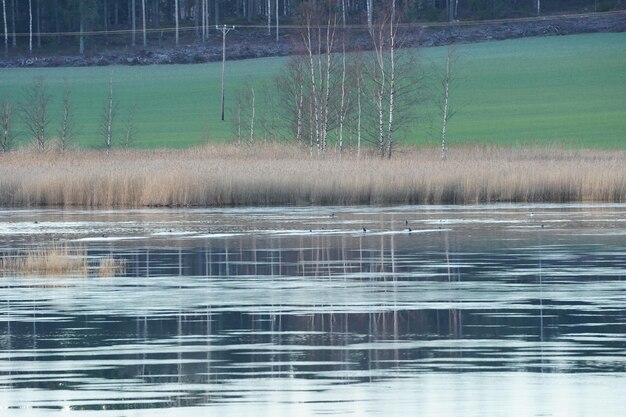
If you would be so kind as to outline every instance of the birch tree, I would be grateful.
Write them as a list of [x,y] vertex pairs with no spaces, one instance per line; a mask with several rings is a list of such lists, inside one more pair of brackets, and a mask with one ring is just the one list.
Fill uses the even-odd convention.
[[446,134],[449,120],[454,116],[458,108],[458,105],[452,105],[451,96],[461,80],[456,69],[458,66],[459,56],[458,52],[454,46],[449,45],[446,50],[446,56],[444,74],[441,81],[442,89],[442,97],[439,104],[442,125],[441,130],[441,159],[445,160],[448,147]]
[[0,102],[0,149],[3,152],[8,152],[12,147],[15,136],[13,130],[13,109],[12,105],[8,102]]
[[71,146],[75,140],[76,130],[74,111],[72,100],[72,92],[70,84],[66,81],[64,85],[62,103],[62,114],[59,132],[59,142],[60,150],[63,152]]
[[29,133],[31,134],[36,147],[40,151],[45,151],[48,146],[47,128],[50,122],[48,112],[49,105],[51,97],[48,93],[46,84],[42,78],[36,78],[26,90],[24,96],[25,98],[20,107],[23,123]]
[[136,46],[136,0],[130,0],[130,4],[131,26],[131,46],[134,47]]
[[114,132],[114,125],[117,113],[117,106],[113,94],[113,80],[110,76],[108,86],[108,95],[104,102],[103,110],[100,127],[100,133],[102,137],[104,148],[108,154],[113,146]]

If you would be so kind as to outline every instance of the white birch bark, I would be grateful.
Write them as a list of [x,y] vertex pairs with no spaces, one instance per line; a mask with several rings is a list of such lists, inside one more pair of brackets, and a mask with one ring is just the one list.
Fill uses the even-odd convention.
[[451,76],[451,49],[448,45],[447,49],[446,62],[446,69],[445,76],[443,81],[444,91],[444,97],[442,107],[442,122],[441,145],[441,159],[445,161],[446,155],[446,137],[447,123],[449,119],[449,96]]
[[388,128],[387,131],[387,158],[391,158],[393,149],[394,115],[395,84],[396,76],[396,33],[395,28],[396,4],[394,0],[392,2],[392,11],[390,23],[390,38],[389,36],[390,44],[389,50],[390,58],[390,69],[389,92]]
[[146,23],[146,13],[145,0],[142,0],[142,22],[143,42],[143,47],[146,48],[147,46],[147,42]]
[[131,43],[134,48],[136,45],[136,0],[131,0],[131,18],[132,26]]
[[276,27],[275,30],[276,42],[280,41],[279,40],[279,0],[275,0],[275,23]]
[[179,41],[179,0],[175,0],[175,43],[178,47]]
[[266,8],[267,22],[267,27],[268,35],[271,35],[271,0],[267,0]]
[[107,154],[112,147],[113,131],[114,104],[113,99],[113,82],[111,77],[109,80],[109,93],[107,103],[106,115],[105,138],[105,142]]
[[7,19],[6,4],[6,0],[2,0],[3,15],[4,31],[4,52],[5,56],[8,56],[8,30]]
[[251,96],[252,106],[251,110],[250,131],[250,142],[254,142],[254,133],[255,113],[255,92],[253,86],[251,89]]
[[[361,142],[361,127],[362,107],[361,102],[362,88],[362,84],[361,73],[357,74],[357,158],[360,158]],[[360,71],[360,69],[357,70]]]
[[373,27],[373,0],[366,0],[367,14],[367,18],[368,28],[370,32],[371,33],[372,33]]
[[29,0],[29,51],[32,55],[33,43],[33,23],[32,4],[32,0]]

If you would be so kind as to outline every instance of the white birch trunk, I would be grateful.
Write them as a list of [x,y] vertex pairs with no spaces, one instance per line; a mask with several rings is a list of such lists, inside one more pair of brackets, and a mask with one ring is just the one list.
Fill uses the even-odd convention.
[[82,9],[80,14],[79,43],[79,53],[80,55],[84,55],[85,46],[84,39],[84,21]]
[[540,0],[536,0],[536,12],[537,16],[540,16],[541,14],[541,4]]
[[275,21],[276,29],[275,27],[276,42],[279,42],[279,0],[276,0],[275,3]]
[[37,47],[41,49],[41,8],[39,0],[36,0],[36,10],[37,24]]
[[32,55],[33,43],[33,25],[32,4],[32,0],[29,0],[29,51]]
[[387,133],[387,158],[391,158],[393,149],[393,143],[394,121],[393,117],[394,113],[395,85],[396,73],[395,74],[396,58],[395,53],[396,43],[395,45],[396,36],[394,22],[395,24],[395,0],[392,1],[392,13],[390,23],[390,47],[389,51],[390,57],[390,68],[389,95],[388,126]]
[[16,0],[12,0],[12,44],[13,48],[16,48],[17,44],[16,27],[16,17],[15,19],[16,11]]
[[146,48],[147,46],[147,42],[146,23],[146,13],[145,0],[142,0],[142,23],[143,43],[143,47]]
[[361,142],[361,131],[362,109],[361,101],[362,89],[362,84],[361,73],[359,72],[357,75],[357,157],[360,158]]
[[7,19],[6,4],[6,0],[2,0],[3,13],[4,33],[4,52],[5,56],[8,56],[8,30]]
[[179,41],[179,0],[175,0],[175,43],[178,47]]
[[134,48],[136,45],[136,0],[132,0],[131,3],[131,12],[132,32],[131,37],[132,41],[131,43]]
[[368,0],[366,1],[367,13],[367,18],[368,28],[370,32],[371,33],[372,33],[373,27],[373,0]]
[[326,152],[328,141],[328,132],[329,128],[328,123],[329,118],[330,96],[330,81],[332,69],[332,52],[333,48],[336,23],[336,16],[331,23],[331,18],[328,18],[326,34],[326,54],[325,77],[325,91],[324,106],[323,110],[324,114],[324,125],[322,141],[322,150]]
[[345,92],[346,70],[346,59],[345,42],[345,38],[342,45],[342,67],[341,90],[340,110],[339,125],[339,148],[341,153],[343,150],[343,133],[345,113]]
[[113,82],[111,77],[109,83],[109,93],[107,105],[106,126],[106,142],[107,154],[112,147],[113,132],[112,130],[113,120]]
[[297,108],[296,131],[296,138],[297,142],[300,142],[302,138],[302,111],[304,95],[304,87],[303,83],[300,83],[300,91],[298,100],[297,104]]
[[271,35],[271,0],[267,0],[266,8],[267,22],[267,27],[268,35]]
[[311,91],[313,99],[314,132],[315,132],[314,138],[318,145],[318,151],[319,149],[320,129],[320,125],[318,111],[318,97],[316,84],[315,69],[315,65],[313,59],[313,54],[311,41],[311,37],[310,22],[307,22],[307,38],[305,41],[305,43],[309,60],[309,64],[311,83]]
[[251,97],[252,103],[250,127],[250,141],[254,143],[254,132],[255,112],[255,94],[253,86],[251,89]]
[[441,159],[445,161],[446,155],[446,136],[447,124],[449,117],[448,113],[449,103],[449,91],[451,76],[451,50],[449,45],[447,49],[446,64],[446,71],[443,84],[444,84],[444,96],[442,113],[442,125],[441,148]]

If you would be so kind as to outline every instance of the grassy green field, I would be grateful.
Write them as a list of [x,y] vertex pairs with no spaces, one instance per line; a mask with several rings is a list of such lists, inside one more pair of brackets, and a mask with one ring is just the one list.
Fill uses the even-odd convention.
[[[460,46],[456,74],[464,80],[450,96],[458,111],[450,122],[448,139],[451,145],[470,142],[513,144],[556,142],[571,146],[626,148],[626,32],[510,40]],[[0,100],[19,101],[24,89],[35,77],[44,77],[53,96],[51,133],[57,129],[63,81],[67,79],[72,85],[78,125],[80,131],[79,144],[83,146],[99,146],[98,128],[110,76],[114,82],[114,94],[119,104],[120,123],[128,106],[136,105],[137,147],[183,147],[206,141],[224,141],[234,137],[232,123],[220,121],[219,103],[221,63],[209,64],[133,67],[48,68],[0,69]],[[258,95],[272,95],[275,91],[274,79],[286,62],[286,58],[268,58],[227,63],[227,105],[232,104],[235,91],[246,83],[252,82],[258,85]],[[439,124],[433,105],[422,105],[416,124],[401,139],[402,143],[423,144],[437,144]],[[445,55],[444,48],[431,48],[420,51],[420,58],[427,68],[442,67]],[[437,85],[433,75],[430,89]]]

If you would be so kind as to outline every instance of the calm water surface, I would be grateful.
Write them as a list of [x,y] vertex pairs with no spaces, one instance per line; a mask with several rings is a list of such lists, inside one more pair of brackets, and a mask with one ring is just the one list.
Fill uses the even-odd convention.
[[68,243],[85,247],[91,261],[108,254],[127,261],[124,276],[100,278],[9,276],[0,279],[0,416],[41,416],[67,411],[79,416],[294,416],[320,415],[391,416],[626,416],[626,206],[534,205],[456,207],[329,208],[97,211],[38,210],[0,211],[0,253],[9,257],[38,245]]

